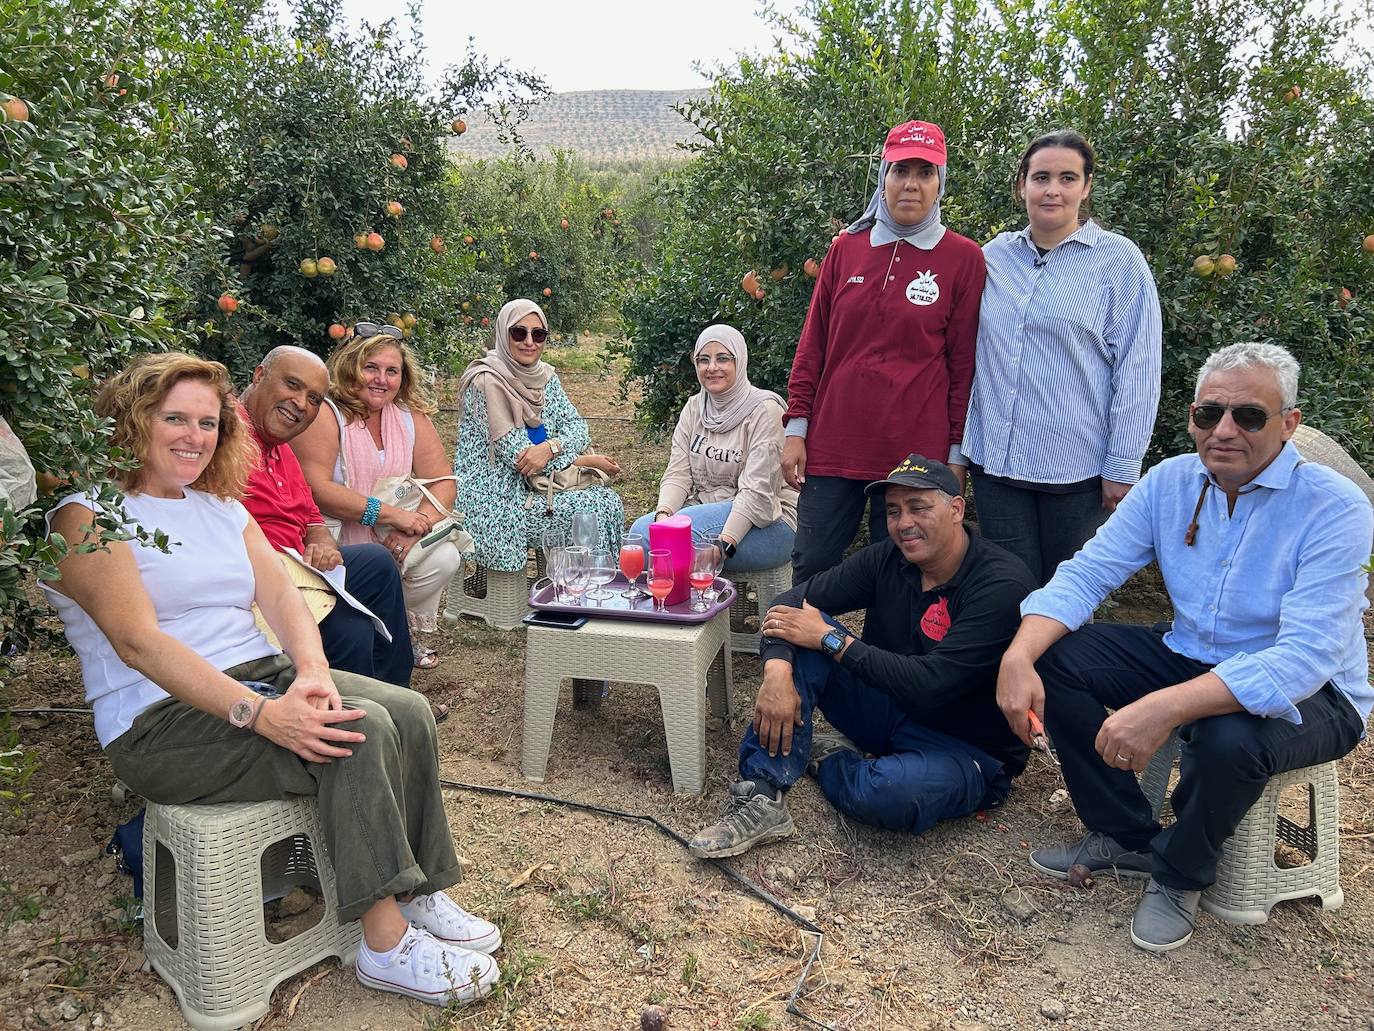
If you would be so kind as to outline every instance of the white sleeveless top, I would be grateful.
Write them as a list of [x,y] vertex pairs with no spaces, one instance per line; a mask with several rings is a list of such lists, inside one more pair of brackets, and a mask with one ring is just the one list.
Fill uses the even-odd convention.
[[[254,577],[242,534],[250,516],[241,504],[187,488],[182,499],[167,499],[141,494],[127,495],[123,506],[131,522],[150,533],[160,529],[169,536],[169,554],[129,540],[144,588],[154,607],[160,629],[221,670],[247,661],[279,653],[256,626],[251,610],[255,589]],[[102,748],[126,732],[137,715],[170,695],[121,661],[104,633],[75,601],[45,586],[43,590],[62,618],[67,636],[80,661],[87,699],[94,711],[96,733]],[[46,515],[50,526],[54,512],[70,503],[96,507],[88,495],[68,496]]]

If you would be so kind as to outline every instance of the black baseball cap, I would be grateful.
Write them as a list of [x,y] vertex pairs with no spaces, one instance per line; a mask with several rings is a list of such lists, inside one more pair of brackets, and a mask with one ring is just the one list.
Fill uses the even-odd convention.
[[937,489],[957,498],[963,493],[956,475],[943,463],[911,452],[904,461],[891,471],[887,478],[867,484],[865,492],[869,497],[883,493],[888,486],[900,486],[915,489]]

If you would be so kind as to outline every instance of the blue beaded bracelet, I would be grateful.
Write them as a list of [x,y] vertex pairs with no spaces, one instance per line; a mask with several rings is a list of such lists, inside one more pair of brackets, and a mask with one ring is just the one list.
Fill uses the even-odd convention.
[[370,527],[376,524],[380,512],[381,502],[377,497],[368,496],[364,512],[360,520],[361,525]]

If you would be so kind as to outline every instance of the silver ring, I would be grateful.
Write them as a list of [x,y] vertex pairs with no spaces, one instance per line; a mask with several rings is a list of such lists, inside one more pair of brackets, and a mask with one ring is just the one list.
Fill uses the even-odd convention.
[[1128,763],[1132,761],[1131,757],[1118,753],[1116,759],[1120,762],[1126,762]]

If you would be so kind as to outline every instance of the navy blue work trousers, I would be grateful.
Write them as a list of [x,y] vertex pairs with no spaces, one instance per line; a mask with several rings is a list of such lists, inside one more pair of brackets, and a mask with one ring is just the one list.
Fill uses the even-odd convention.
[[761,781],[784,790],[804,774],[811,751],[814,708],[819,707],[833,727],[874,758],[864,758],[851,751],[836,752],[820,763],[816,778],[824,794],[836,808],[857,821],[895,831],[921,833],[940,821],[959,817],[1002,803],[1011,785],[999,761],[978,748],[952,736],[919,725],[890,696],[869,685],[822,652],[798,648],[793,667],[793,683],[801,697],[802,726],[794,727],[790,754],[770,756],[751,725],[739,748],[739,769],[743,780]]
[[341,547],[346,574],[345,587],[349,593],[379,617],[393,637],[389,643],[376,629],[370,618],[340,599],[319,626],[325,655],[330,667],[404,687],[410,686],[414,660],[399,569],[393,558],[380,544],[367,543]]
[[1221,847],[1262,793],[1269,779],[1279,773],[1335,760],[1356,746],[1363,728],[1357,710],[1329,683],[1297,705],[1302,724],[1240,712],[1203,718],[1180,726],[1180,776],[1171,799],[1175,821],[1161,830],[1132,772],[1106,765],[1093,744],[1109,709],[1120,709],[1154,691],[1190,680],[1209,671],[1211,666],[1172,652],[1163,642],[1163,630],[1120,624],[1091,624],[1060,639],[1036,664],[1046,690],[1045,726],[1056,747],[1067,788],[1083,825],[1089,830],[1108,834],[1124,847],[1153,853],[1153,875],[1158,882],[1178,889],[1201,890],[1213,883]]

